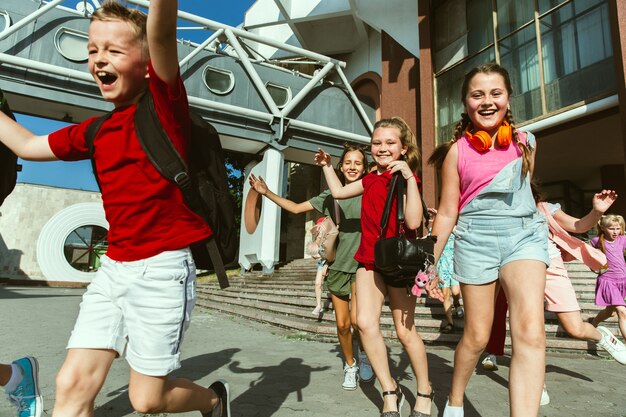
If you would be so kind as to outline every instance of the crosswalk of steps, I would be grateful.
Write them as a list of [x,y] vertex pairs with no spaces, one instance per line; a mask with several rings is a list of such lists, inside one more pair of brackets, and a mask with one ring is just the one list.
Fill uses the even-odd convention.
[[[298,331],[305,337],[321,340],[336,341],[336,329],[332,310],[328,309],[318,316],[313,316],[311,312],[315,306],[314,290],[315,262],[310,259],[299,259],[280,267],[271,275],[264,275],[259,272],[249,272],[230,278],[231,287],[225,290],[219,290],[216,282],[198,285],[197,305],[203,307]],[[438,301],[422,297],[417,300],[416,315],[416,325],[421,336],[427,343],[454,346],[461,337],[463,324],[462,320],[456,319],[457,328],[451,333],[441,333],[439,329],[445,318],[442,305]],[[592,317],[602,309],[594,304],[596,275],[581,263],[574,262],[566,264],[579,300],[583,318]],[[595,343],[571,339],[558,324],[554,313],[545,312],[546,324],[547,348],[552,351],[596,353]],[[389,306],[385,304],[381,320],[381,327],[384,338],[396,338]],[[603,324],[612,330],[614,334],[619,334],[616,318],[611,318]],[[506,345],[510,349],[510,338],[507,336]],[[605,352],[598,350],[600,356],[607,356]]]

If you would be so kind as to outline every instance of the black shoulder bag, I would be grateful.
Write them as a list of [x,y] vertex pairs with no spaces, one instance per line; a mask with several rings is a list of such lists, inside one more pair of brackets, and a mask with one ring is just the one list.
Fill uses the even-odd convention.
[[[400,286],[406,284],[407,288],[413,285],[418,272],[427,270],[428,266],[432,265],[434,260],[434,246],[437,240],[436,236],[428,236],[415,239],[406,237],[404,233],[404,196],[405,182],[404,178],[399,178],[401,173],[397,171],[392,178],[381,221],[379,240],[375,243],[374,256],[376,268],[385,275],[386,282],[394,286]],[[384,238],[394,197],[397,198],[397,229],[394,237]],[[424,222],[428,224],[429,217],[427,209],[422,199]],[[397,189],[397,193],[393,192]]]

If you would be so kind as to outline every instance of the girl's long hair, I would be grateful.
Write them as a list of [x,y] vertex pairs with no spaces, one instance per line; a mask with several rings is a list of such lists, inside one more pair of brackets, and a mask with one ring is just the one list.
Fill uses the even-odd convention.
[[379,120],[374,126],[374,130],[380,127],[384,128],[395,127],[400,131],[400,138],[402,146],[407,146],[407,151],[405,155],[405,160],[410,168],[414,173],[418,172],[420,160],[420,153],[417,147],[417,143],[415,135],[407,123],[400,117],[393,117]]
[[[444,161],[452,145],[463,136],[468,127],[472,125],[470,118],[466,113],[461,113],[461,120],[457,123],[452,138],[438,146],[430,157],[428,163],[435,166],[437,169],[441,169]],[[512,86],[508,72],[504,67],[492,62],[474,68],[466,74],[462,85],[461,94],[461,100],[464,105],[466,104],[466,97],[471,80],[478,74],[482,73],[487,74],[495,73],[500,75],[503,79],[510,99],[513,91]],[[511,110],[509,108],[504,118],[512,127],[514,140],[522,153],[522,176],[526,176],[530,168],[531,152],[528,146],[521,141],[519,137],[518,131],[515,127]]]
[[349,152],[356,151],[360,152],[362,156],[363,170],[361,178],[368,173],[368,159],[365,148],[361,146],[345,142],[344,145],[344,149],[339,161],[335,168],[338,177],[342,184],[345,185],[345,177],[344,173],[340,169],[344,161],[345,157]]

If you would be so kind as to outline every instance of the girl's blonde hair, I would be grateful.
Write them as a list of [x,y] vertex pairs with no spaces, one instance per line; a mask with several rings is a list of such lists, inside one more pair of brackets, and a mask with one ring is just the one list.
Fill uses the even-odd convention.
[[139,10],[126,7],[113,0],[108,0],[90,16],[90,21],[104,21],[119,20],[128,23],[136,34],[136,39],[141,45],[146,57],[149,55],[148,49],[146,31],[147,15],[143,12]]
[[[507,70],[503,67],[493,62],[473,68],[473,69],[466,74],[462,85],[461,94],[461,102],[465,105],[470,82],[477,74],[490,74],[494,73],[500,75],[503,79],[510,99],[513,91],[510,77]],[[462,112],[461,119],[457,124],[452,137],[449,141],[443,143],[437,147],[427,162],[439,169],[443,166],[443,162],[453,143],[462,137],[465,132],[472,124],[468,114]],[[522,176],[526,176],[530,168],[531,152],[528,146],[521,141],[519,136],[518,131],[515,127],[511,110],[509,108],[504,118],[512,127],[514,140],[522,153]]]
[[610,214],[608,215],[603,215],[598,222],[596,228],[599,239],[598,243],[598,247],[601,251],[605,253],[605,246],[604,244],[605,240],[605,236],[604,229],[617,224],[619,225],[621,230],[620,234],[624,236],[626,225],[624,218],[620,215]]
[[380,127],[384,128],[395,127],[400,131],[400,138],[402,146],[407,146],[407,151],[405,155],[405,160],[412,171],[416,173],[418,172],[420,160],[420,153],[417,147],[416,137],[415,135],[407,123],[399,116],[379,120],[374,126],[374,130]]

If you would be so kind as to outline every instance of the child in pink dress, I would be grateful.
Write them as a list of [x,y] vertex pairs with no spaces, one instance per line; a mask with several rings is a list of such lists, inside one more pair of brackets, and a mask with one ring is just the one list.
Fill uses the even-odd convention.
[[626,236],[624,236],[625,222],[623,217],[618,215],[605,215],[598,223],[598,236],[591,240],[592,244],[604,252],[607,258],[607,269],[597,277],[595,305],[606,307],[594,319],[592,323],[596,326],[617,312],[620,331],[626,341],[626,262],[624,258],[626,247]]

